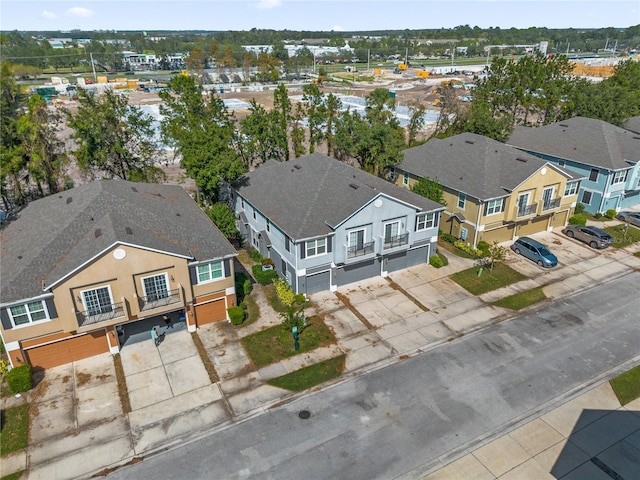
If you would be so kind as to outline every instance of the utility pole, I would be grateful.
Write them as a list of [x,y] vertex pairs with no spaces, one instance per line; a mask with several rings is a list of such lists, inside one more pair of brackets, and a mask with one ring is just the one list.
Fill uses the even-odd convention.
[[93,59],[92,52],[90,52],[90,57],[93,74],[94,83],[97,83],[97,78],[95,68],[95,64]]

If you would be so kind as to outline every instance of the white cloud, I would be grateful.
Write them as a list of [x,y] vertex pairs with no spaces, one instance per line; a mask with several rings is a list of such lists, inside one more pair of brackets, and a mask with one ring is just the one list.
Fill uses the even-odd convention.
[[65,16],[70,17],[85,18],[89,18],[93,16],[94,15],[94,11],[81,7],[72,7],[65,12]]
[[336,25],[332,27],[331,31],[337,32],[344,31],[344,28],[338,25]]
[[41,18],[48,20],[53,20],[57,18],[57,15],[53,12],[45,10],[43,10],[40,16],[41,16]]
[[270,9],[280,7],[282,4],[282,0],[259,0],[257,4],[256,3],[256,8],[262,10]]

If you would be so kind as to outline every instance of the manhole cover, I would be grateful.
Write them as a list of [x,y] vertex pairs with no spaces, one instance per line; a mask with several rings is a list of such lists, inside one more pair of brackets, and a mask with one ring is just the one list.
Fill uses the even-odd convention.
[[311,415],[310,411],[306,410],[303,410],[298,413],[299,418],[304,420],[309,419]]

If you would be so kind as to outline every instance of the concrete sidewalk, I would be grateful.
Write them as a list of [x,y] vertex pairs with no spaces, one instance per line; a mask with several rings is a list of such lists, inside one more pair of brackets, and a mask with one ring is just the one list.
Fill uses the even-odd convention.
[[[105,469],[125,464],[136,457],[144,457],[258,414],[304,393],[293,393],[270,386],[267,380],[346,353],[346,373],[361,374],[432,348],[443,348],[455,338],[511,317],[515,313],[490,305],[497,299],[536,286],[542,286],[548,298],[560,298],[604,281],[629,273],[640,266],[640,260],[631,254],[640,247],[598,252],[574,243],[553,232],[543,234],[543,240],[561,251],[563,260],[557,269],[545,270],[511,252],[506,263],[528,276],[526,280],[478,297],[471,295],[448,278],[452,273],[474,266],[472,261],[449,254],[449,265],[440,269],[422,265],[391,274],[387,279],[377,278],[342,287],[338,291],[315,294],[306,315],[321,315],[337,337],[337,344],[300,355],[260,369],[255,368],[239,343],[242,337],[281,322],[280,315],[271,308],[262,288],[256,284],[253,296],[260,309],[260,320],[241,329],[224,322],[205,325],[196,332],[220,379],[212,384],[190,333],[182,331],[170,335],[156,348],[152,341],[138,343],[122,350],[120,358],[125,375],[132,411],[125,414],[119,401],[113,356],[106,354],[48,370],[42,384],[22,398],[2,399],[2,408],[28,400],[33,413],[29,448],[1,459],[1,475],[27,469],[26,478],[83,478]],[[483,468],[496,479],[523,465],[533,466],[519,453],[520,464],[506,463],[501,467],[482,463],[483,453],[459,460],[461,467],[481,464],[478,474],[462,478],[481,477]],[[549,426],[566,440],[552,434],[549,439],[557,441],[538,452],[530,451],[532,459],[567,443],[569,432],[548,421]],[[621,409],[588,394],[584,400],[584,409]],[[532,420],[529,428],[536,438],[544,435],[533,428],[541,423]],[[485,457],[491,457],[491,445],[486,444]],[[637,401],[626,409],[638,410]],[[454,476],[433,478],[461,478]]]

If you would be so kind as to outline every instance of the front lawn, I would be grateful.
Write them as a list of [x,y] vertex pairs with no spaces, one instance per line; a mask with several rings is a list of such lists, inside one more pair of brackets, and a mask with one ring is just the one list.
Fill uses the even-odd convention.
[[0,455],[3,456],[27,447],[28,439],[28,434],[29,418],[28,414],[29,408],[29,404],[24,404],[18,406],[6,409],[1,411]]
[[536,287],[536,288],[517,293],[513,295],[504,298],[492,303],[495,306],[507,308],[514,310],[519,310],[521,309],[542,301],[546,299],[546,297],[543,292],[542,287]]
[[340,376],[344,370],[346,357],[344,354],[340,356],[318,363],[270,380],[267,383],[274,386],[293,391],[302,391]]
[[524,275],[516,271],[504,264],[499,262],[494,265],[493,271],[491,274],[488,267],[484,267],[482,274],[478,276],[480,267],[473,267],[451,275],[450,278],[474,295],[478,295],[507,286],[516,282],[526,279]]
[[610,382],[610,384],[622,406],[625,405],[634,400],[640,397],[640,365],[614,378]]
[[280,324],[244,337],[241,341],[246,352],[257,368],[260,368],[290,357],[313,350],[319,347],[330,345],[336,342],[335,336],[319,317],[314,316],[307,319],[307,326],[299,336],[299,351],[295,350],[292,332],[284,329]]
[[[618,248],[625,247],[633,243],[640,241],[640,230],[632,226],[625,224],[621,224],[614,226],[603,229],[608,232],[613,238],[613,242],[612,246]],[[626,233],[624,231],[624,226],[628,227]]]

